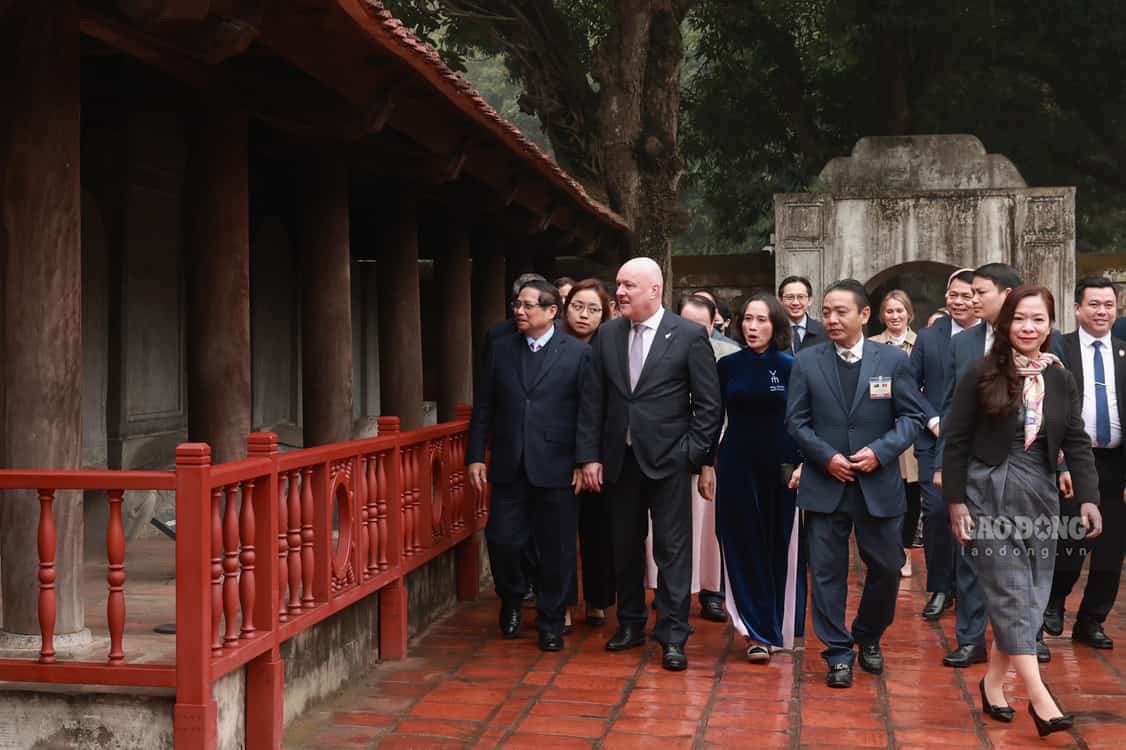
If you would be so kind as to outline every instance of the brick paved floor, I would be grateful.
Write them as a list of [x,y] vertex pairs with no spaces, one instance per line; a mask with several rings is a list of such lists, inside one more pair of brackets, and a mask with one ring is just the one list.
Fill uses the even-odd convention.
[[[926,601],[921,550],[914,551],[916,574],[901,587],[896,620],[883,642],[887,668],[879,678],[858,670],[851,690],[829,690],[824,683],[825,669],[810,625],[809,650],[776,655],[768,666],[749,665],[730,627],[692,618],[695,634],[688,643],[689,669],[681,673],[664,672],[656,643],[615,655],[603,651],[614,623],[595,629],[579,622],[562,653],[544,654],[537,649],[534,627],[526,620],[521,640],[503,641],[496,631],[497,602],[492,596],[461,607],[414,643],[405,661],[385,664],[290,726],[287,748],[650,748],[729,747],[752,748],[1027,748],[1031,747],[1126,748],[1126,605],[1120,604],[1105,628],[1120,643],[1119,651],[1101,652],[1072,644],[1068,637],[1078,595],[1069,599],[1066,637],[1048,639],[1054,657],[1043,673],[1064,707],[1078,715],[1074,730],[1039,740],[1027,711],[1027,702],[1011,682],[1007,691],[1018,718],[1005,726],[982,717],[977,689],[985,665],[959,671],[941,666],[941,658],[953,642],[953,611],[935,625],[918,616]],[[854,572],[849,604],[855,608],[857,587]]]

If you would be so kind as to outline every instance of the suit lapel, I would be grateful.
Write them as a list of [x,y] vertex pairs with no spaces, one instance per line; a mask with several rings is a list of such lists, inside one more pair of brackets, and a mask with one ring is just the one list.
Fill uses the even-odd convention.
[[[656,331],[633,393],[640,392],[646,383],[647,377],[657,365],[659,361],[665,354],[676,335],[676,325],[670,313],[666,310]],[[627,384],[628,382],[628,361],[627,363]]]
[[632,325],[627,319],[619,319],[623,321],[613,331],[614,340],[611,347],[614,353],[614,359],[623,391],[628,394],[630,390],[628,358],[629,334]]
[[826,380],[829,384],[842,408],[846,410],[846,402],[844,396],[836,360],[837,356],[835,346],[831,343],[825,347],[821,355],[820,360],[821,365]]
[[869,381],[877,371],[880,355],[880,347],[867,340],[864,344],[860,370],[856,391],[852,398],[851,405],[848,411],[850,415],[857,409],[862,400]]
[[1116,389],[1116,398],[1120,421],[1120,425],[1126,425],[1126,342],[1112,337],[1112,356],[1114,364]]

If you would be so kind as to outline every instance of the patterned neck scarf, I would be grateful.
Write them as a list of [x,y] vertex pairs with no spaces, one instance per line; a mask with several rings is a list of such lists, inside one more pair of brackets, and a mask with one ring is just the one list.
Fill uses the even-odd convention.
[[1045,395],[1045,387],[1043,373],[1049,366],[1062,366],[1060,360],[1051,353],[1041,352],[1036,359],[1030,358],[1014,349],[1012,355],[1017,374],[1023,377],[1022,398],[1024,410],[1024,445],[1026,452],[1035,441],[1043,420],[1043,403]]

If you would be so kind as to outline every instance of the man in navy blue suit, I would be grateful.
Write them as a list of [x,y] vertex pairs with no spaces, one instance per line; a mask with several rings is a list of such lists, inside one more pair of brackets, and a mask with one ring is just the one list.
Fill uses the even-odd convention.
[[937,620],[955,601],[955,565],[958,549],[951,527],[947,506],[940,491],[933,483],[936,436],[946,388],[946,377],[952,336],[976,325],[978,321],[974,311],[973,269],[961,269],[950,276],[945,297],[946,307],[949,313],[931,326],[919,331],[910,359],[915,377],[926,403],[929,407],[927,429],[920,431],[915,450],[919,465],[919,475],[923,515],[923,535],[927,572],[926,590],[932,595],[922,613],[926,620]]
[[[830,342],[799,351],[791,373],[786,418],[790,432],[804,456],[797,501],[805,513],[812,581],[813,623],[816,634],[826,647],[822,654],[829,667],[827,685],[834,688],[851,688],[855,645],[859,645],[861,667],[872,674],[882,673],[884,662],[879,640],[893,620],[904,555],[902,547],[902,528],[907,496],[897,457],[913,444],[927,412],[906,354],[896,348],[866,340],[862,334],[871,312],[866,290],[860,282],[850,279],[833,283],[825,293],[822,320]],[[845,627],[849,566],[849,539],[853,529],[867,572],[858,612],[850,628]]]
[[[582,474],[576,469],[575,448],[579,396],[590,360],[590,346],[561,332],[554,323],[560,305],[556,288],[543,280],[524,283],[513,304],[516,332],[495,337],[478,379],[466,461],[471,484],[481,492],[487,480],[493,484],[491,509],[485,535],[497,594],[501,598],[500,627],[503,637],[517,637],[522,622],[521,603],[528,586],[520,564],[524,548],[533,540],[540,556],[537,596],[539,643],[544,652],[562,650],[567,593],[576,564],[577,504],[575,497]],[[491,447],[491,461],[486,472],[485,453]]]

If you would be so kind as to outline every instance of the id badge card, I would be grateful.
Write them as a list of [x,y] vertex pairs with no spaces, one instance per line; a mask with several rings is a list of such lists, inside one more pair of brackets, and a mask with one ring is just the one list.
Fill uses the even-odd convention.
[[870,378],[869,383],[869,397],[872,399],[892,399],[892,378],[884,376]]

